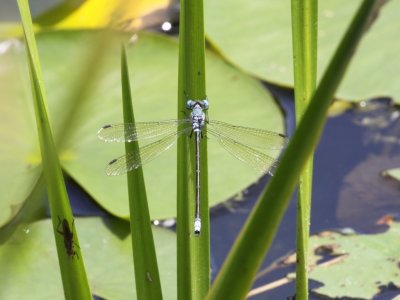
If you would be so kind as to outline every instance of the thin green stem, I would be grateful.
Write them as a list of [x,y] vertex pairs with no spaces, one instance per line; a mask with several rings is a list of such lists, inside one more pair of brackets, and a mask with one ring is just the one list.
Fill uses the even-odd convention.
[[[195,147],[194,139],[184,136],[178,139],[178,180],[177,219],[178,283],[178,299],[203,299],[209,288],[210,281],[209,226],[207,164],[207,140],[202,138],[200,150],[201,163],[200,184],[201,188],[200,199],[200,211],[202,223],[200,236],[195,236],[193,232],[195,205]],[[181,4],[180,27],[179,70],[178,97],[178,118],[186,118],[188,113],[186,106],[186,100],[202,100],[206,98],[205,79],[205,49],[203,3],[201,0],[183,0]]]
[[[292,0],[292,29],[294,73],[294,81],[296,116],[296,121],[299,124],[302,117],[314,92],[316,84],[317,66],[317,36],[318,0]],[[297,240],[296,251],[297,257],[296,280],[296,299],[303,300],[308,299],[308,242],[311,204],[312,190],[312,183],[313,153],[307,162],[299,178],[299,184],[297,214]]]
[[92,299],[87,278],[82,255],[70,205],[56,148],[54,142],[46,107],[47,101],[42,73],[41,73],[39,57],[33,30],[31,17],[27,0],[18,0],[18,4],[20,12],[25,37],[30,75],[31,80],[35,113],[40,147],[44,174],[47,189],[59,263],[64,291],[65,299]]
[[364,0],[335,53],[303,116],[299,125],[281,160],[280,165],[269,184],[262,194],[240,234],[208,295],[206,299],[244,299],[252,283],[256,273],[275,235],[281,219],[286,209],[293,191],[298,181],[299,176],[318,141],[325,122],[327,112],[334,94],[341,80],[363,34],[371,23],[371,16],[377,15],[377,11],[380,7],[381,1]]
[[[127,178],[130,214],[130,222],[132,242],[132,247],[134,264],[137,299],[162,299],[162,294],[158,268],[154,241],[152,231],[146,192],[142,166],[127,173]],[[121,73],[123,108],[124,123],[135,123],[132,102],[128,66],[125,48],[122,46],[121,57]],[[127,155],[130,153],[139,153],[139,146],[137,141],[129,143],[125,143],[125,150]]]

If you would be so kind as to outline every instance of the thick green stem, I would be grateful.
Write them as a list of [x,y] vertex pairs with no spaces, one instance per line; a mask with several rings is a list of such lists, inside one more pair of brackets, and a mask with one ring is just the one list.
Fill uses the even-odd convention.
[[[132,242],[132,247],[134,264],[137,299],[162,299],[162,294],[158,268],[154,241],[152,231],[146,192],[142,166],[127,173],[128,194],[129,198],[130,218],[130,222]],[[133,109],[126,52],[124,46],[121,53],[121,73],[123,108],[124,123],[135,123]],[[139,153],[139,146],[137,141],[129,143],[125,143],[125,150],[127,155],[130,153]]]
[[[178,139],[178,166],[177,217],[178,279],[178,299],[204,299],[209,287],[210,281],[209,226],[207,164],[207,139],[201,139],[200,155],[201,159],[200,166],[200,184],[201,188],[200,197],[200,212],[202,223],[200,236],[195,236],[193,230],[195,206],[195,143],[194,138],[183,136]],[[182,0],[181,4],[180,25],[179,68],[178,99],[178,115],[180,119],[188,117],[189,111],[185,110],[187,100],[202,100],[206,98],[205,77],[205,48],[203,4],[202,0]]]
[[18,4],[21,16],[27,50],[28,62],[32,87],[34,107],[40,147],[44,175],[46,183],[56,245],[64,292],[65,299],[92,299],[84,265],[78,238],[77,231],[74,224],[73,217],[58,156],[53,137],[46,106],[47,100],[35,37],[33,31],[32,21],[27,0],[18,0]]
[[364,0],[335,53],[318,87],[312,97],[309,105],[303,116],[299,125],[281,160],[280,165],[268,186],[263,192],[227,258],[213,286],[208,294],[206,299],[244,299],[252,283],[256,273],[263,260],[265,254],[269,248],[275,235],[281,219],[286,209],[293,191],[298,182],[299,176],[317,143],[324,125],[328,109],[341,80],[361,38],[371,23],[371,16],[376,15],[382,1]]
[[[298,125],[307,107],[316,86],[317,64],[317,36],[318,0],[292,0],[292,30],[293,50],[294,80],[296,119]],[[308,242],[310,219],[312,188],[312,183],[313,155],[312,153],[299,178],[299,182],[297,220],[297,240],[296,251],[297,257],[296,280],[296,299],[303,300],[308,299]]]

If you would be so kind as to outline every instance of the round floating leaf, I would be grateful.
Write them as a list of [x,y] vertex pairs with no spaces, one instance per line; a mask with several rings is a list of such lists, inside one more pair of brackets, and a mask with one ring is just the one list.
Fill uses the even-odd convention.
[[[399,270],[400,257],[398,249],[400,248],[400,225],[394,222],[385,233],[375,234],[345,235],[334,232],[326,232],[318,236],[314,236],[310,238],[311,261],[316,261],[321,259],[321,253],[329,253],[329,255],[334,257],[331,264],[326,262],[312,267],[312,271],[309,278],[323,283],[323,286],[313,290],[318,294],[326,296],[333,299],[345,297],[361,299],[371,299],[380,291],[380,287],[393,285],[400,288],[400,268]],[[342,256],[342,259],[337,259],[338,256]]]
[[[0,246],[0,267],[2,271],[0,277],[1,286],[0,291],[0,298],[6,300],[33,299],[63,299],[63,291],[59,267],[56,252],[52,226],[48,219],[17,228],[7,241]],[[103,220],[99,218],[76,218],[75,225],[79,233],[80,245],[90,284],[92,293],[106,299],[136,299],[135,292],[134,272],[132,260],[129,223],[115,220]],[[164,299],[176,299],[176,238],[175,234],[167,230],[159,228],[153,228]],[[0,239],[5,239],[4,233],[1,233]],[[148,274],[150,281],[152,274]]]
[[0,227],[9,221],[18,212],[33,189],[38,179],[41,172],[40,161],[40,154],[38,146],[35,121],[30,97],[31,93],[29,83],[27,80],[21,85],[21,75],[28,71],[24,65],[26,57],[21,51],[21,44],[15,41],[10,40],[1,43],[1,48],[5,50],[0,57],[0,88],[1,92],[0,99],[0,138],[1,142],[0,147],[0,189],[2,192],[0,196]]
[[[99,67],[99,74],[93,74],[83,69],[87,65],[88,51],[94,42],[94,32],[51,32],[39,34],[37,39],[45,83],[49,101],[49,114],[55,136],[62,144],[60,151],[61,163],[70,176],[80,184],[100,205],[113,214],[124,218],[128,218],[128,206],[126,182],[126,176],[109,177],[105,175],[105,168],[108,162],[124,153],[123,144],[105,143],[97,139],[96,132],[105,124],[122,122],[122,111],[120,73],[120,44],[115,42]],[[155,121],[176,118],[178,44],[175,39],[151,34],[140,34],[133,46],[128,49],[128,54],[134,111],[136,121]],[[208,95],[210,103],[209,117],[239,125],[255,127],[282,132],[283,121],[281,112],[272,98],[260,83],[238,71],[211,53],[208,53],[207,68]],[[255,181],[259,175],[249,167],[234,159],[214,141],[210,138],[209,149],[209,179],[210,203],[215,204],[228,198]],[[152,219],[176,216],[176,147],[174,147],[144,167],[144,171]],[[26,132],[17,137],[20,142],[30,149],[35,149],[35,129],[33,125]],[[78,85],[88,79],[81,76],[88,76],[93,79],[85,92],[77,95],[78,99],[67,99]],[[16,81],[9,80],[7,71],[1,75],[5,85],[24,87],[29,85],[27,79]],[[20,110],[20,118],[26,119],[34,118],[29,113]],[[11,69],[16,61],[4,59],[4,65]],[[6,178],[9,174],[0,169],[0,175]],[[65,119],[67,119],[67,131],[62,130]],[[15,153],[13,148],[8,151],[10,156]],[[6,104],[12,100],[0,98]],[[74,112],[70,117],[71,105]],[[16,94],[14,98],[23,97]]]
[[400,168],[393,168],[395,169],[390,169],[383,172],[383,175],[388,176],[398,181],[400,181]]
[[[293,86],[292,46],[291,33],[291,10],[289,1],[259,0],[247,2],[236,0],[231,1],[205,1],[206,32],[209,39],[223,54],[231,62],[247,72],[270,82],[286,86]],[[400,102],[400,88],[396,75],[400,67],[400,61],[398,55],[399,44],[398,33],[400,29],[398,19],[400,1],[389,1],[383,8],[375,24],[370,28],[362,42],[337,93],[337,97],[349,100],[364,100],[371,97],[384,96],[390,96]],[[319,3],[318,62],[318,74],[321,76],[346,29],[361,1],[331,0],[326,0]],[[229,14],[225,12],[229,6]]]

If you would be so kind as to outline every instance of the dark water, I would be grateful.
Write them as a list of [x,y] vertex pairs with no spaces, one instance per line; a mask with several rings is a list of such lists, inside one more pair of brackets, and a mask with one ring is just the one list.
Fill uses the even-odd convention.
[[[400,214],[400,185],[397,181],[383,176],[382,171],[400,166],[400,139],[397,138],[400,126],[399,111],[386,99],[368,101],[365,107],[357,105],[337,117],[329,117],[321,139],[315,154],[311,224],[310,233],[316,233],[323,230],[349,227],[358,232],[376,232],[386,229],[384,225],[376,225],[377,220],[385,215],[390,214],[396,217]],[[212,275],[216,275],[235,238],[262,190],[268,178],[263,178],[259,184],[249,187],[245,195],[246,201],[230,201],[228,205],[212,209],[211,214],[211,231]],[[261,269],[265,269],[275,261],[295,248],[296,200],[294,195]],[[292,91],[269,87],[278,99],[286,114],[287,131],[289,136],[294,132],[294,111]],[[294,283],[290,283],[278,288],[251,298],[252,299],[284,299],[294,294]],[[268,273],[257,280],[253,286],[257,287],[280,279],[290,272],[295,272],[294,268],[286,267]],[[393,295],[400,294],[399,290],[388,289],[375,299],[392,299]],[[310,282],[310,288],[318,287],[319,283]]]

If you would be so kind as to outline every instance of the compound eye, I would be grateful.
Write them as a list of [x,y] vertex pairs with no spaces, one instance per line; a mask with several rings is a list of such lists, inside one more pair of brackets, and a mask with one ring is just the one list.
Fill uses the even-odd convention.
[[203,109],[208,109],[209,107],[209,103],[207,99],[206,99],[202,101],[203,107]]
[[192,109],[194,104],[194,101],[192,100],[188,100],[186,104],[186,108],[188,109]]

